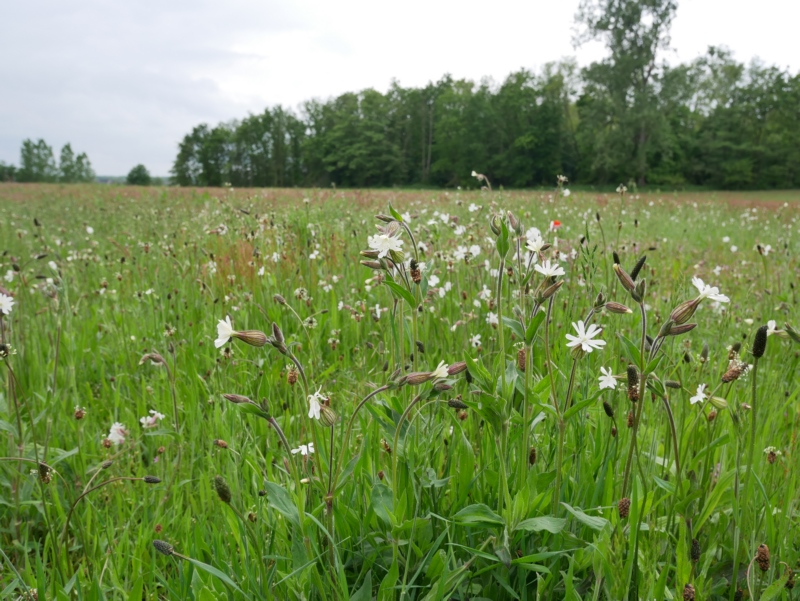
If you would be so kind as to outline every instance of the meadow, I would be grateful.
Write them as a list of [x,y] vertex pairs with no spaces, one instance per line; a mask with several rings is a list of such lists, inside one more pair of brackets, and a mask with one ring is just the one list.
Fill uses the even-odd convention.
[[602,193],[569,191],[567,181],[540,192],[490,190],[411,191],[141,188],[92,185],[0,185],[0,429],[4,438],[0,461],[0,598],[69,600],[222,599],[461,600],[796,599],[794,570],[800,569],[800,480],[796,458],[800,420],[799,193]]

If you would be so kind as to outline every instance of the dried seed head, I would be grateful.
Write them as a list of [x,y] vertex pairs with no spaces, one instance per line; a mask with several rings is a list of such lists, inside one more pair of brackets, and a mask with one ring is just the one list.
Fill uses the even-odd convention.
[[292,386],[298,381],[299,373],[294,364],[289,366],[287,373],[287,382]]
[[139,364],[141,365],[149,361],[157,365],[166,365],[165,359],[159,353],[155,352],[151,352],[144,355],[140,358]]
[[459,410],[463,410],[469,407],[459,398],[451,399],[447,401],[448,406],[455,409]]
[[614,251],[612,252],[613,260],[614,264],[620,264],[621,262],[619,256],[616,251]]
[[166,556],[171,556],[174,552],[173,546],[166,542],[161,540],[154,540],[153,545],[158,552]]
[[420,284],[422,278],[421,271],[417,262],[415,259],[411,259],[410,266],[410,272],[412,280],[415,284]]
[[287,304],[285,299],[282,295],[278,294],[274,294],[273,296],[273,300],[277,303],[281,305],[285,305]]
[[76,406],[74,412],[74,419],[77,420],[82,420],[86,415],[86,410],[84,407]]
[[262,347],[267,344],[268,340],[267,336],[263,332],[256,330],[246,330],[244,331],[238,331],[233,333],[233,337],[234,337],[251,346],[258,347]]
[[634,282],[636,280],[639,274],[646,261],[646,255],[643,255],[637,262],[634,267],[630,273],[630,276]]
[[722,382],[729,383],[737,380],[740,376],[746,372],[749,367],[748,364],[737,359],[734,359],[730,361],[727,371],[721,377]]
[[629,364],[627,368],[627,393],[629,400],[634,403],[639,400],[639,374],[637,369],[633,364]]
[[629,412],[627,416],[627,426],[628,428],[632,428],[634,424],[634,415],[633,411],[629,411]]
[[387,442],[385,438],[382,438],[380,442],[383,449],[387,454],[391,455],[392,451],[392,449],[388,442]]
[[692,585],[687,583],[684,587],[683,593],[683,597],[684,601],[695,601],[695,589]]
[[609,418],[613,418],[614,416],[614,411],[610,404],[606,401],[603,401],[603,408],[606,414]]
[[382,481],[384,480],[385,476],[385,474],[383,470],[379,470],[377,474],[379,479]]
[[526,369],[526,349],[523,347],[518,350],[517,357],[517,366],[520,371],[524,373]]
[[113,460],[109,460],[105,461],[100,465],[100,469],[105,470],[109,468],[113,465]]
[[715,410],[711,410],[707,416],[707,420],[709,423],[713,422],[716,418],[717,417],[717,413]]
[[142,479],[145,483],[150,484],[157,484],[161,482],[161,479],[157,477],[149,475],[145,475]]
[[736,342],[729,348],[729,352],[728,357],[729,361],[732,361],[737,358],[741,349],[741,342]]
[[757,330],[754,339],[752,349],[752,353],[755,358],[761,358],[765,353],[768,335],[768,326],[764,325]]
[[618,511],[620,519],[625,519],[628,517],[631,503],[630,498],[624,497],[618,501]]
[[762,572],[767,572],[770,567],[770,551],[767,545],[762,544],[758,547],[756,555],[755,560]]
[[667,388],[676,389],[680,389],[682,384],[678,381],[670,380],[666,380],[664,383]]
[[767,454],[767,459],[768,463],[773,464],[776,462],[777,458],[777,454],[775,450],[769,450]]
[[701,549],[699,541],[696,539],[692,539],[691,544],[690,556],[691,562],[695,563],[699,561],[701,554]]
[[219,448],[224,449],[228,449],[228,444],[225,440],[219,439],[214,439],[212,442],[213,445]]
[[704,363],[708,361],[710,351],[708,343],[704,343],[699,358],[701,363]]
[[218,475],[213,478],[213,485],[216,492],[220,500],[227,504],[230,504],[232,497],[231,491],[227,483],[221,476]]
[[38,474],[41,482],[45,484],[49,484],[52,479],[52,468],[43,462],[38,462]]
[[537,457],[537,453],[536,448],[532,446],[531,448],[530,446],[528,458],[529,465],[534,465],[536,462]]
[[613,438],[616,438],[617,434],[617,428],[614,426],[612,426],[611,430],[611,434]]
[[793,589],[795,585],[794,576],[794,571],[790,568],[787,565],[786,570],[788,573],[788,578],[786,582],[785,587],[786,589],[791,590]]

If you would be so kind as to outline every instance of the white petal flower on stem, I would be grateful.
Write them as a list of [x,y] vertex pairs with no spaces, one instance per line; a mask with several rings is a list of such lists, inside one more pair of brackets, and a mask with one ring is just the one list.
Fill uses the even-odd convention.
[[112,423],[108,437],[107,436],[108,440],[115,445],[119,445],[125,442],[125,439],[128,433],[126,429],[123,424],[119,422]]
[[150,415],[140,418],[140,423],[144,428],[148,428],[155,427],[159,421],[165,418],[165,415],[160,413],[155,410],[149,410]]
[[596,340],[593,338],[601,333],[602,329],[591,323],[587,329],[584,322],[581,320],[576,323],[573,322],[572,325],[576,332],[577,336],[566,334],[568,341],[567,346],[571,348],[580,346],[583,351],[588,353],[596,349],[598,350],[606,345],[606,341],[598,339]]
[[319,420],[320,418],[321,406],[320,401],[325,400],[325,398],[321,393],[321,387],[313,394],[308,396],[309,405],[309,409],[308,416],[310,418]]
[[694,405],[699,402],[702,402],[706,400],[706,395],[705,391],[706,387],[706,384],[700,384],[697,389],[695,396],[690,398],[690,404]]
[[768,328],[767,333],[768,337],[770,335],[778,334],[779,332],[776,321],[774,320],[769,320],[767,324]]
[[314,444],[315,443],[311,442],[306,445],[302,444],[297,448],[291,450],[291,453],[294,454],[300,453],[302,456],[306,456],[310,454],[315,452],[314,449]]
[[470,337],[470,343],[473,348],[477,348],[481,346],[481,334],[477,334]]
[[235,333],[231,323],[230,316],[226,316],[226,320],[220,320],[217,325],[218,338],[215,341],[215,347],[220,348],[226,344]]
[[530,251],[534,253],[539,253],[545,244],[545,242],[542,238],[537,231],[535,236],[531,237],[528,237],[526,244],[526,248]]
[[692,277],[692,284],[698,289],[700,300],[707,298],[709,298],[716,301],[725,303],[731,301],[728,297],[720,293],[718,288],[707,285],[703,282],[703,280],[697,277]]
[[496,313],[490,312],[489,312],[486,318],[486,323],[490,325],[498,325],[499,323],[498,317]]
[[381,258],[386,257],[390,251],[394,251],[398,252],[402,251],[403,240],[395,237],[382,234],[373,235],[368,237],[368,244],[371,249],[379,251],[378,257]]
[[439,285],[440,279],[435,275],[430,275],[428,278],[428,285],[432,287],[435,287]]
[[568,188],[564,188],[562,192],[563,197],[569,197],[571,193],[569,189]]
[[0,314],[8,315],[11,313],[13,306],[15,302],[13,297],[0,293]]
[[557,264],[553,264],[548,260],[540,265],[539,264],[535,265],[534,269],[538,272],[547,277],[554,277],[566,275],[563,268]]
[[599,379],[600,389],[609,389],[613,390],[617,388],[617,380],[614,378],[613,373],[610,368],[601,367],[601,372],[602,374]]
[[444,379],[449,376],[448,371],[448,365],[442,360],[438,365],[436,369],[431,372],[434,379]]

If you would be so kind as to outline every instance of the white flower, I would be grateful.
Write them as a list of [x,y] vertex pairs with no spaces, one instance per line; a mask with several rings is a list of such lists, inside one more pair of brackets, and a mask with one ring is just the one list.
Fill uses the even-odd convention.
[[613,390],[617,388],[617,380],[613,376],[613,372],[609,369],[601,366],[601,372],[602,374],[599,379],[600,389],[609,389]]
[[226,316],[226,320],[220,320],[217,325],[218,337],[215,341],[216,348],[220,348],[226,344],[230,339],[234,335],[235,331],[232,327],[230,316]]
[[690,404],[694,405],[699,402],[703,402],[706,398],[705,389],[707,384],[700,384],[697,389],[696,395],[690,398]]
[[436,369],[431,372],[434,379],[444,379],[449,376],[448,371],[448,365],[442,360],[438,365]]
[[440,282],[439,278],[435,275],[430,275],[428,278],[428,282],[429,286],[436,287],[439,283]]
[[474,170],[471,172],[471,176],[474,177],[478,178],[479,176],[479,174],[475,171]]
[[491,298],[492,294],[492,291],[484,284],[483,283],[483,288],[479,293],[478,295],[481,300],[487,301]]
[[730,242],[730,237],[728,236],[724,236],[722,239],[723,243],[724,243],[728,244],[726,243]]
[[125,442],[125,439],[128,433],[126,429],[122,423],[116,422],[112,424],[108,437],[109,441],[115,445],[119,445]]
[[767,324],[768,328],[767,333],[767,335],[779,334],[780,332],[781,331],[777,329],[777,324],[775,320],[769,320]]
[[374,306],[375,315],[377,319],[380,319],[381,311],[380,305],[376,303],[375,308]]
[[265,274],[265,267],[262,265],[257,272],[259,276],[264,276]]
[[386,257],[390,251],[402,251],[403,240],[383,234],[378,234],[373,236],[368,236],[368,244],[371,249],[379,251],[378,258]]
[[498,317],[496,313],[490,312],[489,312],[486,318],[486,323],[490,325],[498,325],[499,323]]
[[15,300],[10,296],[0,293],[0,314],[8,315],[11,313]]
[[569,197],[571,193],[569,189],[565,188],[562,192],[563,197]]
[[293,455],[299,453],[303,456],[306,456],[310,454],[315,452],[314,449],[314,443],[310,441],[307,445],[301,444],[298,448],[290,450]]
[[308,396],[309,408],[308,417],[314,419],[320,419],[321,404],[320,403],[321,400],[325,400],[325,398],[321,393],[321,387],[313,394]]
[[472,257],[476,257],[480,254],[481,250],[480,246],[478,245],[471,245],[469,248],[469,253]]
[[56,263],[53,261],[49,261],[48,263],[48,267],[53,271],[57,272],[58,271],[58,267]]
[[281,257],[281,255],[277,252],[273,252],[271,256],[271,258],[272,262],[276,263],[280,261]]
[[552,277],[563,276],[565,273],[564,269],[557,264],[552,264],[548,259],[541,265],[537,264],[534,268],[536,271],[547,277]]
[[468,208],[469,212],[474,212],[478,211],[480,207],[473,203],[471,203]]
[[594,337],[600,334],[603,330],[594,324],[590,324],[587,330],[584,323],[581,319],[576,323],[573,322],[572,325],[576,332],[577,336],[566,334],[566,338],[571,342],[566,343],[568,347],[572,348],[580,346],[584,352],[591,352],[596,349],[598,350],[607,344],[605,340],[594,340]]
[[409,212],[404,212],[406,213],[401,214],[403,221],[407,223],[411,221],[411,217]]
[[477,334],[475,335],[470,337],[470,343],[473,348],[477,348],[481,346],[481,334]]
[[730,250],[733,254],[734,253],[738,251],[738,247],[736,245],[732,245],[730,248]]
[[693,285],[697,288],[700,294],[699,300],[709,298],[715,301],[726,303],[730,301],[728,297],[720,293],[718,288],[709,286],[704,283],[703,280],[697,277],[693,277],[692,281]]
[[140,423],[144,428],[148,428],[156,426],[160,420],[164,419],[165,415],[160,413],[155,410],[149,410],[150,415],[140,418]]
[[91,235],[94,233],[94,229],[90,226],[86,226],[86,230],[87,234]]
[[468,250],[466,246],[458,246],[454,254],[454,260],[459,261],[465,260],[467,256]]
[[527,238],[526,247],[528,250],[534,253],[539,253],[545,244],[544,240],[543,240],[538,231],[537,231],[535,235]]
[[315,249],[309,254],[309,258],[310,260],[314,260],[318,258],[320,253],[319,252],[319,251]]
[[12,270],[7,270],[6,274],[5,274],[4,278],[6,282],[12,282],[16,273]]
[[454,234],[457,236],[461,236],[466,233],[466,227],[462,225],[459,225],[454,228]]

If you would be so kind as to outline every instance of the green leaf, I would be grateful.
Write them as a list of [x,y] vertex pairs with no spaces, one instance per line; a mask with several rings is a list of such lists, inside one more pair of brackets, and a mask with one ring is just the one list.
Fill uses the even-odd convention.
[[504,324],[512,330],[521,340],[525,340],[525,334],[522,328],[522,326],[518,320],[503,316],[502,320]]
[[372,574],[371,570],[366,573],[362,587],[350,596],[350,601],[371,601],[372,597]]
[[554,534],[561,532],[565,526],[567,521],[565,518],[558,518],[550,516],[541,516],[524,520],[517,525],[515,530],[533,531],[538,532],[544,530]]
[[378,517],[388,525],[392,525],[394,521],[393,518],[393,510],[394,512],[392,493],[388,487],[382,483],[379,482],[373,487],[371,497],[372,507]]
[[700,531],[704,523],[710,516],[721,500],[724,494],[733,492],[731,486],[735,473],[735,469],[722,475],[711,493],[708,497],[705,505],[694,527],[695,531]]
[[235,590],[243,594],[243,592],[229,576],[218,569],[210,565],[189,557],[184,558],[196,567],[218,578]]
[[269,504],[294,525],[300,526],[300,522],[299,513],[296,506],[292,500],[288,492],[282,487],[272,482],[265,481],[265,488],[267,492],[267,497]]
[[528,346],[531,345],[538,329],[544,320],[546,316],[546,311],[538,311],[531,320],[528,325],[525,335],[525,341]]
[[604,518],[596,516],[589,516],[581,510],[572,507],[566,503],[562,502],[561,504],[579,521],[593,530],[600,531],[604,529],[610,522]]
[[632,363],[641,370],[642,362],[640,348],[630,340],[618,332],[617,336],[623,344],[623,347],[630,363]]
[[505,524],[503,518],[495,513],[486,504],[474,504],[464,508],[453,516],[454,521],[460,525],[473,525],[494,526],[500,526]]
[[403,219],[400,213],[395,209],[394,208],[390,202],[389,205],[389,209],[391,216],[395,218],[398,222],[403,222]]
[[263,419],[269,419],[270,415],[263,410],[259,406],[252,403],[245,403],[238,403],[237,406],[241,412],[248,414],[255,415]]
[[770,586],[765,589],[760,598],[760,601],[770,601],[779,597],[784,589],[790,575],[790,571],[788,569],[783,572],[781,577],[773,582]]
[[388,286],[393,293],[400,298],[406,301],[412,309],[416,309],[416,302],[413,295],[407,289],[400,285],[395,282],[390,281],[386,280],[384,285]]
[[505,258],[508,252],[509,248],[509,231],[505,219],[501,219],[501,232],[497,239],[496,246],[501,259]]
[[595,403],[596,399],[596,395],[591,396],[593,397],[584,400],[572,406],[564,415],[564,420],[567,421],[572,417],[584,409],[590,406]]

